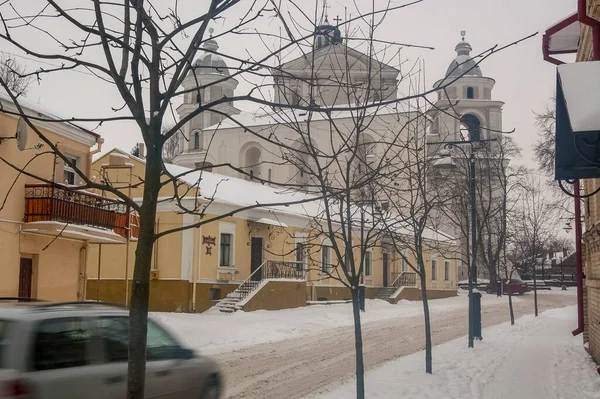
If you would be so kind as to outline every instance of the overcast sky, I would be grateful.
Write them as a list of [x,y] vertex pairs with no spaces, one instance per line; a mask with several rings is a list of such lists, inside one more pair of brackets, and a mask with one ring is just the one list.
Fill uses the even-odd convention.
[[[496,85],[491,97],[506,102],[503,111],[503,125],[505,130],[515,129],[514,138],[523,147],[525,163],[535,167],[531,147],[537,137],[533,111],[542,111],[555,90],[555,67],[543,61],[541,51],[542,34],[548,27],[576,10],[576,0],[425,0],[420,3],[390,14],[376,34],[378,39],[431,46],[435,50],[402,49],[402,59],[414,60],[421,56],[425,61],[427,86],[431,87],[435,81],[442,77],[455,54],[454,48],[460,39],[460,30],[467,30],[466,39],[477,53],[495,45],[503,45],[538,31],[538,36],[490,57],[481,64],[483,75],[496,79]],[[109,115],[111,107],[121,106],[116,88],[86,73],[65,72],[50,79],[46,78],[39,84],[33,83],[27,99],[63,116],[76,116]],[[133,124],[120,122],[100,127],[98,131],[105,139],[105,150],[118,147],[128,151],[141,138]],[[220,52],[245,54],[254,52],[254,46],[264,51],[262,44],[232,36],[219,39]],[[344,16],[344,3],[348,4],[349,12],[353,12],[352,1],[329,1],[330,22],[336,14]],[[193,15],[198,6],[198,0],[178,0],[187,17]],[[30,12],[44,2],[38,0],[12,2]],[[55,21],[49,26],[52,30],[68,36],[69,28]],[[1,42],[0,50],[7,53],[24,55],[13,47]],[[41,64],[32,62],[27,58],[18,58],[29,68],[37,68]],[[367,12],[372,0],[354,0]],[[21,38],[32,45],[38,44],[38,38],[28,36]],[[232,22],[242,8],[231,14]],[[391,5],[404,3],[396,0]],[[215,24],[216,34],[220,26]]]

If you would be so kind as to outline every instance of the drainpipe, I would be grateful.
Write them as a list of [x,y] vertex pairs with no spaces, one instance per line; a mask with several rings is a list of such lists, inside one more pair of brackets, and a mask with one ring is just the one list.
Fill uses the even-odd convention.
[[[584,330],[584,312],[583,289],[583,274],[582,251],[582,237],[581,214],[581,203],[580,199],[576,197],[575,199],[575,217],[576,259],[576,270],[577,292],[577,301],[578,327],[571,333],[575,336],[583,332]],[[574,184],[574,192],[576,196],[580,196],[580,183],[577,179]]]
[[197,284],[197,280],[199,276],[202,252],[201,241],[201,226],[197,230],[195,248],[198,249],[198,254],[197,265],[193,268],[192,279],[193,280],[192,285],[192,301],[191,308],[193,313],[197,312],[196,311],[196,306]]
[[87,278],[87,257],[89,242],[86,240],[80,250],[80,258],[78,276],[78,290],[77,294],[78,300],[86,300]]

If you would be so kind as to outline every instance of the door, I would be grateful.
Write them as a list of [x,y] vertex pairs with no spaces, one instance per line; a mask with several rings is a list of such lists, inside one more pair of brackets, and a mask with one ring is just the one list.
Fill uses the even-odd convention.
[[383,255],[383,287],[388,287],[389,281],[388,282],[389,270],[389,254],[384,252]]
[[[147,358],[146,367],[145,398],[152,399],[174,399],[179,398],[198,397],[204,378],[198,378],[198,371],[200,367],[191,368],[192,360],[181,358],[179,344],[164,329],[149,319],[147,335]],[[102,393],[102,399],[125,399],[127,386],[128,331],[129,327],[129,319],[125,316],[106,316],[98,319],[95,335],[101,339],[102,345],[102,363],[97,366],[97,372],[103,384]]]
[[62,318],[45,320],[37,325],[32,335],[34,339],[28,363],[30,367],[24,376],[24,381],[31,381],[40,397],[46,399],[78,399],[82,398],[99,399],[105,399],[102,381],[93,357],[94,347],[92,340],[92,328],[88,319],[76,317],[66,317]]
[[21,258],[20,261],[19,286],[18,293],[18,298],[31,298],[32,286],[32,273],[33,275],[32,259],[26,258]]
[[[263,262],[263,237],[251,237],[251,273],[254,273],[260,266]],[[253,274],[251,279],[254,281],[258,281],[262,280],[262,270],[259,270],[257,273]]]

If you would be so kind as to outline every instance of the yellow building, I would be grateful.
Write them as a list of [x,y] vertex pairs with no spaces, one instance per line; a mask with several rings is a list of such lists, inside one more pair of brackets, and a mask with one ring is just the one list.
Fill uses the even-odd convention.
[[[166,184],[161,191],[156,220],[156,234],[160,236],[154,245],[150,289],[150,309],[156,311],[186,311],[201,312],[218,303],[222,310],[278,309],[305,305],[307,300],[342,300],[350,298],[350,291],[336,277],[343,278],[329,241],[314,229],[314,215],[322,214],[321,201],[300,203],[308,194],[292,192],[249,181],[208,172],[201,173],[179,166],[167,165],[167,172],[178,177],[177,184]],[[132,279],[136,242],[132,242],[129,248],[128,265],[125,267],[126,251],[124,246],[104,245],[91,245],[88,252],[87,267],[87,298],[125,303],[125,272]],[[386,251],[385,246],[375,245],[366,256],[364,280],[368,297],[375,298],[384,286],[393,288],[386,299],[403,290],[403,296],[396,295],[393,299],[418,298],[415,276],[393,251]],[[94,161],[92,173],[114,184],[140,181],[145,172],[145,161],[119,150],[114,150]],[[433,297],[456,295],[457,279],[456,262],[439,255],[427,254],[428,276],[432,276],[432,264],[437,276],[427,282]],[[200,223],[202,211],[204,220],[230,214],[199,227],[164,234],[169,230]],[[139,185],[127,193],[137,201],[141,202],[143,186]],[[172,200],[176,185],[182,203]],[[247,209],[258,202],[262,207]]]
[[[0,95],[0,100],[3,111],[0,115],[0,157],[5,161],[0,163],[0,252],[2,256],[2,277],[0,281],[0,297],[25,297],[56,301],[72,301],[85,298],[85,269],[86,251],[90,243],[124,243],[125,239],[115,232],[117,217],[124,216],[120,202],[77,190],[79,178],[76,172],[52,152],[32,128],[22,129],[20,141],[15,139],[19,119],[17,109],[12,101],[4,95]],[[46,138],[56,145],[83,173],[90,174],[92,155],[101,149],[102,140],[98,135],[69,123],[58,122],[53,114],[25,101],[20,101],[26,115],[33,117],[33,122]],[[25,173],[19,173],[16,169],[22,169]]]

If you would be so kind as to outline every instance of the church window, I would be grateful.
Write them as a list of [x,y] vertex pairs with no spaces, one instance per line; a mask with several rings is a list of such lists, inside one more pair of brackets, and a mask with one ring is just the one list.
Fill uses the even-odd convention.
[[200,136],[199,132],[195,132],[194,135],[194,140],[193,145],[194,143],[194,149],[200,149]]
[[471,141],[479,141],[481,138],[481,123],[479,119],[475,116],[471,114],[466,114],[461,118],[461,122],[466,128],[468,132],[468,139]]
[[468,87],[467,90],[467,99],[474,99],[474,91],[473,87]]
[[293,105],[300,105],[300,99],[299,88],[297,87],[293,87],[291,91],[291,100],[290,104]]

